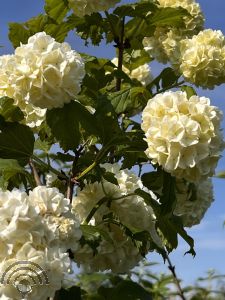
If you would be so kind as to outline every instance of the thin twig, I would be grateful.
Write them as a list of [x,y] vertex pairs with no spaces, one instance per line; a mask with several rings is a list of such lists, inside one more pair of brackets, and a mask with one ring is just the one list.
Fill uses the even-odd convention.
[[72,201],[74,189],[75,184],[78,183],[74,178],[76,177],[77,171],[77,164],[80,157],[82,153],[84,148],[88,141],[81,145],[77,151],[75,151],[75,155],[72,166],[71,173],[70,178],[69,176],[68,182],[66,196],[69,200],[70,198],[70,203],[72,203]]
[[35,166],[32,160],[30,159],[29,163],[32,173],[34,177],[34,179],[36,183],[37,186],[41,186],[42,184],[41,180],[40,179],[39,175]]
[[174,282],[178,290],[180,298],[183,300],[187,300],[186,299],[184,295],[184,293],[180,284],[180,282],[178,278],[175,270],[175,266],[172,263],[170,259],[168,253],[166,256],[166,259],[168,263],[168,268],[171,272],[173,276],[174,280]]
[[55,174],[61,178],[64,179],[66,179],[67,181],[68,177],[66,175],[60,172],[49,165],[47,164],[36,156],[34,155],[32,155],[32,159],[38,163],[39,164],[46,168],[46,170],[50,171],[54,174]]
[[[121,34],[120,37],[118,45],[118,71],[122,71],[123,61],[124,42],[124,37],[125,21],[125,17],[123,17],[122,22]],[[118,77],[116,80],[116,90],[119,91],[120,91],[121,87],[121,78]]]

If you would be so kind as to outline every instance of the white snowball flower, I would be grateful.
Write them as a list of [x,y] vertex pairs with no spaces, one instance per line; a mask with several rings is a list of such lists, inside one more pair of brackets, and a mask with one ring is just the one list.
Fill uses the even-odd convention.
[[178,91],[174,92],[164,92],[166,93],[156,95],[153,99],[150,99],[142,114],[142,128],[145,133],[146,139],[148,146],[145,153],[150,158],[152,163],[162,166],[166,171],[179,178],[183,178],[191,182],[199,181],[213,175],[222,150],[224,149],[224,144],[220,126],[222,116],[222,112],[216,107],[210,105],[210,99],[203,97],[193,96],[188,99],[186,93]]
[[186,80],[193,83],[197,86],[212,89],[215,85],[219,85],[225,82],[225,40],[224,36],[221,31],[214,31],[210,29],[202,31],[197,35],[190,39],[185,39],[180,42],[180,56],[179,65],[180,71],[183,75]]
[[32,205],[34,205],[37,212],[38,213],[42,215],[47,214],[51,214],[56,216],[60,216],[63,213],[65,213],[69,211],[69,203],[70,203],[69,199],[65,198],[63,194],[61,194],[57,188],[48,188],[45,186],[39,186],[35,188],[29,193],[29,200],[31,201]]
[[160,8],[164,8],[169,7],[176,8],[180,7],[186,9],[190,15],[185,17],[184,18],[185,26],[180,28],[162,27],[157,27],[152,37],[148,37],[144,38],[143,43],[146,51],[154,58],[163,63],[166,63],[171,60],[174,65],[175,61],[176,63],[179,56],[179,41],[185,38],[191,37],[198,32],[203,29],[204,22],[204,18],[199,5],[195,0],[158,0]]
[[46,216],[44,221],[46,224],[51,233],[53,233],[52,239],[51,243],[50,241],[51,246],[56,245],[56,246],[60,245],[60,249],[66,251],[71,248],[74,252],[78,247],[78,242],[80,239],[82,235],[82,233],[80,229],[80,223],[76,217],[72,214],[69,213],[64,216],[60,216],[60,217],[49,215],[51,216]]
[[69,0],[69,4],[70,8],[74,11],[74,14],[80,17],[82,17],[86,15],[90,15],[95,12],[98,12],[107,10],[115,6],[120,0],[76,0]]
[[3,75],[0,71],[0,85],[1,93],[13,98],[18,106],[23,108],[27,105],[32,105],[44,109],[50,109],[59,107],[63,107],[64,103],[69,103],[80,91],[81,82],[85,74],[84,63],[82,59],[78,53],[72,49],[68,43],[57,43],[55,39],[43,32],[39,32],[28,39],[28,43],[16,48],[15,55],[3,60]]
[[[3,260],[0,264],[0,270],[1,274],[5,274],[11,284],[9,285],[6,284],[1,286],[0,293],[7,297],[14,299],[21,299],[21,293],[15,287],[23,283],[23,280],[30,283],[31,292],[28,294],[26,299],[39,300],[47,299],[47,297],[53,297],[56,291],[61,288],[64,274],[68,272],[70,268],[70,260],[67,254],[58,249],[53,248],[41,250],[43,249],[38,250],[32,247],[31,243],[27,243],[22,246],[20,250],[12,256]],[[26,269],[18,263],[20,262],[26,262]],[[10,271],[6,271],[8,267]]]
[[[161,245],[161,242],[155,230],[155,217],[151,207],[146,205],[142,198],[136,195],[127,196],[139,188],[143,187],[138,177],[133,173],[127,170],[121,170],[118,164],[105,164],[101,166],[108,172],[113,172],[118,182],[118,186],[103,180],[102,184],[97,182],[90,184],[86,184],[83,190],[78,189],[77,195],[73,200],[72,207],[72,211],[79,217],[81,222],[84,222],[92,209],[102,198],[106,197],[110,198],[107,202],[100,206],[94,215],[91,220],[91,224],[96,226],[108,233],[113,243],[108,240],[102,240],[98,248],[98,252],[94,257],[92,250],[88,245],[82,246],[74,253],[75,261],[79,264],[83,265],[90,270],[103,270],[110,269],[115,272],[125,272],[135,266],[141,258],[141,256],[131,239],[125,235],[123,231],[118,225],[113,224],[99,225],[102,221],[103,216],[111,213],[115,214],[122,223],[130,228],[134,228],[140,231],[145,230],[149,232],[156,244]],[[110,200],[110,199],[121,198],[117,200]],[[129,255],[129,260],[125,259]]]
[[40,218],[35,211],[34,207],[30,205],[27,194],[18,190],[8,191],[4,191],[0,190],[0,250],[0,260],[13,253],[27,241],[35,243],[42,243],[44,239],[45,233],[45,228],[42,223]]
[[[17,65],[16,63],[15,56],[13,55],[2,55],[4,56],[0,56],[0,97],[7,96],[11,98],[15,97],[14,83],[13,79],[15,75],[13,75]],[[21,109],[24,114],[25,120],[25,124],[31,128],[40,126],[41,124],[44,120],[46,112],[46,109],[42,109],[38,107],[36,107],[29,103],[25,103],[24,101],[15,101],[16,105]]]
[[195,190],[195,196],[192,200],[189,190],[189,183],[177,180],[176,187],[177,185],[176,192],[177,201],[174,213],[182,218],[184,226],[191,227],[200,223],[206,212],[214,200],[213,197],[213,187],[211,179],[209,179],[199,182],[194,185]]
[[[135,79],[139,81],[145,86],[149,84],[153,79],[153,77],[151,73],[151,70],[148,64],[146,63],[143,65],[139,66],[139,67],[134,69],[130,71],[129,69],[124,66],[122,66],[122,68],[123,72],[127,74],[131,79]],[[114,58],[113,60],[112,58],[112,63],[117,66],[118,66],[118,58]]]
[[72,50],[68,43],[59,43],[53,38],[44,32],[40,32],[29,38],[27,44],[22,45],[15,50],[15,57],[17,65],[17,73],[14,79],[15,83],[15,98],[24,98],[27,103],[30,103],[41,108],[46,108],[51,109],[57,107],[63,107],[64,104],[70,102],[80,91],[80,84],[85,74],[84,67],[84,63],[80,56],[76,51]]
[[[49,285],[35,285],[32,290],[27,299],[44,299],[48,297],[53,297],[55,292],[62,287],[62,284],[65,274],[70,273],[70,260],[67,251],[72,247],[75,251],[78,246],[78,241],[81,237],[80,222],[69,210],[68,201],[56,188],[36,187],[29,195],[16,189],[12,191],[4,191],[0,190],[0,273],[3,274],[5,270],[13,264],[22,261],[26,261],[38,264],[47,274]],[[21,299],[21,295],[17,291],[12,285],[4,285],[0,287],[0,296],[16,299]],[[30,270],[19,269],[11,274],[20,275],[25,279],[30,275]],[[11,277],[14,278],[16,283],[16,277]]]
[[50,233],[49,234],[48,241],[51,246],[58,245],[65,251],[71,248],[76,249],[78,243],[77,242],[81,237],[80,223],[78,219],[75,215],[70,213],[70,201],[61,194],[57,188],[49,188],[45,186],[38,186],[29,193],[29,199],[30,203],[34,206],[37,213],[43,216],[43,223],[45,223]]

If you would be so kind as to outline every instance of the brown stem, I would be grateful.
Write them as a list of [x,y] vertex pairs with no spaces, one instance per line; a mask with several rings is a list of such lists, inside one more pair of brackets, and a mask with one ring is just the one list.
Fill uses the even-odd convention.
[[32,160],[30,159],[29,163],[32,173],[34,177],[35,182],[37,186],[41,186],[42,184],[41,180],[40,179],[39,175],[35,166]]
[[175,270],[175,266],[172,263],[169,257],[169,254],[168,256],[167,254],[166,259],[168,263],[168,268],[171,272],[173,276],[174,280],[174,282],[178,290],[180,298],[183,300],[187,300],[186,299],[184,295],[184,293],[180,284],[180,282],[178,278]]
[[74,187],[74,182],[72,180],[72,176],[70,176],[68,182],[66,194],[66,198],[69,199],[70,199],[70,203],[72,202]]
[[79,149],[76,151],[75,152],[75,157],[73,161],[71,172],[71,175],[68,180],[66,195],[67,198],[70,199],[70,203],[72,203],[72,201],[74,189],[75,184],[77,184],[77,182],[74,178],[76,177],[77,169],[77,164],[79,159],[86,144],[86,143],[82,145],[81,145]]
[[[124,37],[125,21],[125,17],[123,17],[122,24],[120,39],[118,45],[118,71],[122,71],[123,61],[124,42]],[[116,90],[119,91],[120,91],[121,87],[121,78],[117,78],[116,81]]]

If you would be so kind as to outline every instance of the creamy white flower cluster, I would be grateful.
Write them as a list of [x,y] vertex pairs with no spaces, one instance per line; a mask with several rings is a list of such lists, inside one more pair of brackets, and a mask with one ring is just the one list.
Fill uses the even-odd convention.
[[[91,271],[104,270],[110,269],[114,272],[126,272],[137,264],[141,259],[141,255],[131,239],[127,236],[119,226],[115,224],[104,224],[103,220],[103,216],[112,213],[125,225],[130,228],[134,228],[141,231],[146,230],[150,233],[155,243],[162,245],[156,232],[155,225],[155,219],[152,208],[146,205],[142,198],[135,195],[127,196],[132,193],[138,188],[142,188],[142,184],[139,178],[133,173],[127,170],[120,170],[119,164],[105,164],[101,166],[108,172],[112,172],[118,181],[118,185],[110,183],[105,180],[101,183],[96,182],[92,184],[86,184],[83,190],[78,189],[77,196],[73,199],[72,208],[73,212],[79,217],[81,222],[84,222],[90,212],[100,200],[107,196],[108,200],[96,211],[90,222],[93,225],[98,226],[99,229],[105,231],[109,235],[110,239],[106,239],[102,240],[98,249],[98,253],[94,256],[91,248],[87,245],[82,246],[74,253],[75,261]],[[153,193],[149,191],[153,197]]]
[[210,105],[210,101],[208,98],[195,96],[188,98],[185,92],[170,92],[172,91],[157,95],[150,99],[142,114],[142,128],[145,134],[148,147],[145,154],[150,158],[152,163],[163,167],[166,171],[179,178],[183,178],[190,182],[195,182],[206,178],[213,175],[222,150],[224,149],[224,143],[220,127],[222,117],[222,113],[217,107]]
[[0,57],[0,95],[10,97],[15,100],[15,104],[19,106],[25,114],[26,122],[30,127],[39,126],[43,119],[45,114],[45,108],[50,109],[58,107],[63,107],[64,104],[70,102],[80,91],[81,82],[85,74],[84,63],[82,59],[78,53],[72,49],[68,43],[57,43],[55,39],[43,32],[39,32],[28,39],[28,43],[16,48],[14,55],[9,55]]
[[[56,188],[47,188],[44,186],[40,186],[31,191],[29,195],[16,189],[12,191],[0,191],[0,273],[2,274],[15,263],[22,261],[34,263],[41,267],[46,273],[50,284],[37,285],[33,287],[32,291],[28,299],[46,299],[46,297],[53,297],[56,290],[61,289],[64,273],[70,272],[70,260],[66,251],[70,248],[75,248],[81,236],[81,232],[79,228],[80,224],[73,214],[69,214],[69,200],[65,198]],[[21,295],[13,285],[17,282],[11,282],[11,285],[2,285],[0,288],[0,294],[13,299],[21,299]],[[31,265],[30,269],[23,269],[18,267],[17,275],[26,278],[26,276],[34,276]]]
[[[143,65],[139,66],[139,67],[132,70],[131,71],[123,65],[122,68],[123,72],[127,74],[131,79],[135,79],[139,81],[145,86],[149,84],[153,79],[153,77],[151,73],[151,70],[148,64],[146,63]],[[118,66],[118,58],[114,58],[113,60],[112,58],[112,63]]]
[[186,9],[190,15],[184,18],[185,26],[184,28],[158,27],[156,29],[152,37],[146,37],[143,41],[144,46],[146,51],[148,51],[151,56],[156,59],[160,62],[165,63],[171,61],[175,64],[179,56],[179,41],[185,38],[191,37],[198,32],[203,29],[204,22],[204,18],[199,5],[195,0],[158,0],[159,4],[159,7],[164,8],[169,7],[176,8],[180,7]]
[[104,11],[109,9],[115,6],[121,0],[69,0],[69,4],[70,8],[74,11],[74,14],[80,17],[82,17],[86,15],[90,15],[95,12]]
[[176,195],[177,201],[174,213],[182,218],[183,224],[186,227],[191,227],[200,223],[206,212],[214,200],[213,195],[213,187],[211,179],[206,179],[208,180],[201,181],[194,185],[195,193],[194,198],[191,192],[190,184],[182,180],[176,180]]
[[190,39],[185,39],[180,42],[179,50],[180,52],[178,62],[179,70],[187,81],[194,83],[196,86],[200,86],[206,88],[212,89],[215,85],[219,85],[225,82],[225,38],[221,31],[217,30],[207,29],[194,36]]

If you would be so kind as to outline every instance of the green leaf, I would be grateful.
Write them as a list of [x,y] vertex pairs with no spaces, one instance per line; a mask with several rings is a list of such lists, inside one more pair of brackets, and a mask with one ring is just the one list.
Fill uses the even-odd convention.
[[[125,29],[126,35],[130,40],[130,41],[136,37],[140,36],[140,39],[142,39],[146,36],[151,36],[154,34],[155,26],[149,22],[147,18],[139,17],[134,17],[134,18],[127,22],[126,26],[125,24]],[[144,47],[142,47],[138,49],[142,49]]]
[[1,181],[0,186],[3,188],[7,188],[8,182],[11,178],[17,174],[24,174],[26,173],[24,169],[19,164],[17,160],[13,159],[1,159],[0,157],[0,167]]
[[125,300],[123,299],[130,300],[151,300],[153,299],[150,293],[148,292],[141,286],[137,283],[129,280],[122,280],[117,284],[115,288],[109,289],[108,292],[106,299],[109,300]]
[[168,88],[173,85],[177,83],[180,76],[181,75],[177,75],[173,69],[169,67],[167,68],[165,68],[147,87],[148,88],[150,88],[155,85],[157,88],[157,90],[159,90],[161,85],[162,90]]
[[139,189],[135,190],[135,192],[136,194],[144,199],[145,203],[153,208],[154,212],[156,215],[157,218],[160,214],[161,209],[159,203],[154,199],[152,197],[149,193],[142,190],[142,189]]
[[141,17],[145,17],[147,13],[153,12],[153,11],[157,9],[157,6],[154,0],[149,0],[145,2],[139,2],[132,4],[122,5],[116,8],[113,12],[115,14],[121,17],[127,16],[131,17],[135,17],[137,16]]
[[130,112],[132,114],[136,112],[134,111],[140,107],[145,106],[151,95],[148,90],[144,87],[131,87],[133,88],[124,89],[120,91],[109,94],[109,98],[117,114],[125,113],[129,113]]
[[163,185],[163,172],[162,174],[161,170],[157,170],[157,172],[151,172],[143,174],[141,178],[142,182],[146,188],[147,187],[150,190],[157,191],[155,192],[160,191],[160,190]]
[[185,86],[187,85],[181,87],[181,91],[186,92],[188,99],[192,96],[194,95],[198,95],[197,94],[193,87],[189,86]]
[[68,12],[69,10],[68,5],[68,1],[66,0],[45,0],[45,10],[48,15],[54,20],[58,23],[62,22],[64,18]]
[[105,240],[113,245],[114,243],[112,239],[108,233],[104,230],[96,226],[90,225],[88,225],[82,224],[81,227],[82,232],[84,237],[87,239],[95,239],[95,238],[100,236]]
[[98,131],[96,127],[96,122],[95,117],[91,114],[89,112],[85,107],[78,102],[72,100],[69,104],[65,104],[63,108],[57,108],[47,111],[46,118],[48,126],[51,128],[52,133],[59,142],[62,148],[66,151],[71,150],[75,150],[80,143],[82,134],[82,130],[84,130],[86,134],[90,135],[93,134],[97,134]]
[[135,10],[133,5],[128,5],[129,4],[125,5],[122,5],[116,8],[113,12],[113,14],[117,15],[122,18],[122,17],[127,16],[134,16],[135,14]]
[[114,173],[108,172],[104,172],[103,174],[103,178],[107,181],[115,185],[118,185],[118,182],[116,178]]
[[180,26],[184,26],[184,17],[190,16],[190,15],[187,10],[184,9],[180,7],[178,8],[166,7],[164,8],[159,8],[154,14],[149,16],[148,19],[151,24],[151,25],[160,26],[173,26],[177,27]]
[[5,121],[16,122],[23,120],[24,116],[23,112],[20,109],[20,108],[15,105],[14,104],[14,100],[10,98],[6,97],[2,97],[1,99],[0,97],[0,115],[2,115],[4,117]]
[[88,39],[90,39],[91,40],[93,45],[99,45],[99,44],[103,38],[104,26],[104,20],[101,15],[102,14],[96,13],[92,13],[94,14],[84,16],[83,18],[78,17],[73,14],[68,19],[68,23],[74,28],[76,28],[76,32],[80,37],[86,41],[86,46],[88,43]]
[[117,137],[118,135],[122,138],[124,134],[121,130],[119,126],[117,116],[113,107],[110,101],[105,97],[100,97],[96,99],[97,105],[95,115],[98,125],[99,123],[99,128],[98,133],[103,144],[107,144]]
[[144,50],[132,50],[128,49],[124,51],[123,62],[124,66],[128,68],[131,71],[146,63],[148,63],[152,60],[148,53],[143,49]]
[[36,33],[44,31],[48,34],[52,36],[54,38],[59,42],[63,42],[65,39],[69,31],[73,28],[72,24],[68,21],[69,22],[62,22],[58,24],[57,23],[57,22],[46,15],[39,15],[36,17],[32,18],[26,22],[21,24],[17,23],[10,23],[9,26],[9,38],[15,48],[19,46],[20,46],[21,43],[26,44],[30,36],[34,35]]
[[28,159],[32,156],[34,145],[34,137],[32,132],[30,128],[24,125],[23,125],[16,123],[6,123],[5,122],[4,127],[1,128],[0,137],[0,158],[9,159],[14,159],[18,160],[21,165],[25,165],[30,160]]
[[48,154],[50,149],[52,145],[46,140],[41,140],[39,137],[35,142],[34,148],[42,151],[46,153],[47,154]]
[[162,215],[171,214],[173,211],[176,205],[176,201],[175,182],[175,177],[172,177],[171,174],[164,171],[163,172],[163,181],[162,196],[160,197],[161,207],[161,213]]
[[178,239],[177,235],[179,234],[188,244],[190,247],[189,251],[185,252],[191,254],[195,257],[194,245],[194,241],[187,233],[183,226],[181,218],[173,215],[169,215],[165,216],[165,215],[160,218],[157,219],[156,224],[156,225],[160,230],[163,234],[163,236],[166,242],[167,249],[170,251],[177,248],[178,244]]
[[55,40],[61,43],[64,42],[65,38],[66,38],[68,33],[72,28],[70,24],[66,22],[62,22],[64,23],[56,24],[46,24],[44,31],[51,36],[55,38]]
[[76,286],[71,287],[73,288],[67,289],[69,290],[63,289],[63,288],[56,292],[55,298],[57,299],[66,300],[80,300],[82,299],[81,294],[81,288]]
[[14,48],[18,47],[22,42],[23,44],[27,43],[28,39],[30,36],[30,32],[25,28],[23,24],[15,23],[9,23],[9,40],[11,41]]

